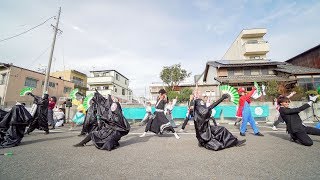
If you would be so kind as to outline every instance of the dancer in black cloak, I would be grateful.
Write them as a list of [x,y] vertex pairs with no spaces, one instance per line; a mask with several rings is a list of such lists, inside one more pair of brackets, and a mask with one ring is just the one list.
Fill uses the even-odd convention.
[[194,121],[196,133],[196,137],[198,140],[198,144],[200,147],[204,147],[207,149],[218,151],[227,148],[234,146],[239,146],[244,143],[245,143],[246,140],[239,140],[228,131],[225,127],[221,126],[214,126],[210,125],[211,110],[215,107],[225,99],[229,97],[227,94],[223,94],[221,98],[212,104],[208,107],[206,106],[205,102],[201,99],[196,99],[195,101],[194,112]]
[[83,124],[82,129],[79,135],[77,136],[82,136],[87,134],[89,133],[98,127],[96,115],[97,113],[95,105],[96,106],[91,100],[90,104],[91,104],[87,111],[86,112],[85,119]]
[[[130,130],[130,125],[126,119],[123,115],[121,105],[117,102],[113,102],[110,95],[109,96],[107,102],[103,105],[98,102],[97,116],[98,126],[98,130],[93,130],[95,131],[90,132],[88,136],[78,144],[73,146],[78,147],[84,146],[88,141],[92,140],[94,144],[98,149],[111,151],[113,149],[119,146],[119,141],[121,137],[127,135]],[[108,110],[108,104],[111,104],[111,106]]]
[[180,138],[171,125],[171,124],[167,118],[166,117],[164,113],[165,104],[168,102],[166,94],[166,92],[164,89],[160,89],[159,94],[156,105],[155,106],[156,110],[154,114],[154,118],[148,121],[145,131],[140,137],[144,137],[148,131],[155,132],[153,133],[160,134],[158,133],[162,134],[165,131],[169,131],[173,132],[176,138],[176,139],[180,139]]
[[[21,141],[24,136],[24,134],[26,127],[31,122],[32,118],[31,114],[28,112],[24,106],[19,104],[12,107],[10,111],[6,113],[4,117],[0,119],[0,148],[7,148],[17,146],[19,145]],[[1,115],[5,114],[1,111]]]
[[97,115],[98,105],[99,101],[101,105],[102,103],[103,108],[110,109],[111,104],[109,104],[110,102],[105,99],[97,90],[93,97],[90,101],[90,106],[87,111],[81,132],[78,136],[82,136],[88,134],[94,130],[97,130],[98,126]]
[[34,98],[34,102],[33,103],[37,105],[37,108],[33,117],[33,119],[26,133],[27,134],[29,134],[35,130],[36,128],[40,130],[44,130],[45,132],[45,134],[49,134],[48,119],[47,120],[48,110],[48,102],[49,104],[48,98],[48,94],[44,94],[42,98],[34,95],[31,93],[26,94],[29,95],[33,97]]

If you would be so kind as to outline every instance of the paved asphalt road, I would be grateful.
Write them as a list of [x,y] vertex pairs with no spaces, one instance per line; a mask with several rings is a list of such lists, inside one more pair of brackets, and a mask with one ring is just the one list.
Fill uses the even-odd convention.
[[[73,131],[68,131],[68,127],[55,130],[48,135],[44,135],[42,131],[36,131],[24,138],[20,146],[4,149],[0,149],[0,153],[11,151],[15,154],[11,157],[0,156],[0,180],[15,179],[136,179],[320,179],[320,137],[312,136],[315,144],[309,148],[289,141],[289,137],[284,130],[284,125],[279,131],[273,132],[268,124],[258,124],[265,137],[255,137],[249,127],[246,137],[247,141],[246,146],[230,148],[217,152],[198,147],[194,132],[194,127],[190,125],[186,127],[187,133],[180,133],[181,139],[177,141],[171,133],[160,137],[151,133],[143,138],[138,138],[139,134],[143,132],[144,128],[134,124],[129,134],[121,139],[119,148],[109,152],[97,149],[90,143],[84,147],[77,148],[72,146],[84,138],[78,136],[80,127]],[[234,134],[238,136],[238,131],[233,125],[224,125]]]

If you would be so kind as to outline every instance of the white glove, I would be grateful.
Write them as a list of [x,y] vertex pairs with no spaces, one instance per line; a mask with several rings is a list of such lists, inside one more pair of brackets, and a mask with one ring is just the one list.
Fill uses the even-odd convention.
[[315,102],[317,100],[318,96],[319,95],[315,96],[309,96],[310,101]]

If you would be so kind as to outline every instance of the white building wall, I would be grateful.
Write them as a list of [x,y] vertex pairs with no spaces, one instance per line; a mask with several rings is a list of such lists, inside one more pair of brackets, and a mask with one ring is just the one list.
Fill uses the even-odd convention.
[[214,79],[214,78],[218,76],[217,73],[217,68],[212,66],[209,66],[208,73],[207,72],[207,77],[206,84],[210,84],[210,85],[212,84],[217,85],[220,83]]

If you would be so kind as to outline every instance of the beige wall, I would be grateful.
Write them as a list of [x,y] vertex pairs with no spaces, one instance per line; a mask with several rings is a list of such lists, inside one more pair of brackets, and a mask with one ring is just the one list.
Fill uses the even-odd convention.
[[[267,57],[266,55],[269,51],[269,45],[263,38],[263,37],[267,31],[266,29],[250,29],[248,30],[244,30],[242,31],[231,45],[222,58],[224,60],[235,60],[250,59],[255,57],[259,59],[266,59]],[[255,40],[259,42],[260,43],[253,44],[249,44],[248,41],[252,41]]]
[[[37,80],[36,88],[34,88],[33,93],[34,94],[38,96],[42,96],[43,87],[42,82],[46,81],[45,80],[45,75],[43,74],[13,66],[11,66],[8,78],[8,84],[7,82],[6,92],[1,92],[6,95],[5,96],[2,105],[8,106],[12,106],[17,101],[22,102],[26,102],[27,104],[31,103],[33,99],[29,96],[22,96],[22,98],[19,94],[22,88],[26,87],[25,82],[27,77],[32,78]],[[69,87],[67,88],[73,89],[74,88],[74,84],[68,81],[67,81],[52,77],[50,77],[49,82],[55,83],[55,87],[48,87],[48,92],[49,96],[56,96],[57,98],[62,97],[66,97],[70,94],[68,93],[70,92],[64,93],[64,87]],[[4,72],[5,71],[0,71],[0,74]],[[3,90],[6,87],[2,87]],[[2,85],[0,86],[4,86],[6,85]],[[2,95],[2,94],[0,96],[4,97]]]
[[[61,79],[73,82],[75,83],[75,88],[79,88],[80,92],[86,94],[87,84],[87,75],[84,74],[75,70],[67,70],[63,71],[59,71],[50,73],[50,75],[54,77],[59,78],[61,77]],[[78,84],[74,81],[74,77],[81,79],[83,83],[80,85],[76,85]]]

